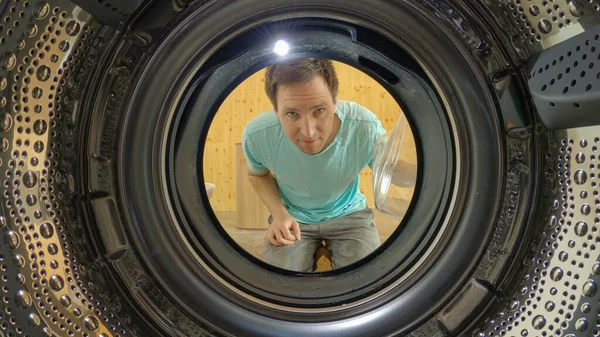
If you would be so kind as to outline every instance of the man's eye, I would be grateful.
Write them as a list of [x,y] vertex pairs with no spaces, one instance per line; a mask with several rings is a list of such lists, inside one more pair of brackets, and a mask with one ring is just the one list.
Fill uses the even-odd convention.
[[294,117],[296,114],[296,112],[292,111],[288,112],[287,111],[287,115],[290,117]]
[[319,114],[323,113],[324,111],[324,109],[322,108],[318,108],[320,109],[316,109],[315,112]]

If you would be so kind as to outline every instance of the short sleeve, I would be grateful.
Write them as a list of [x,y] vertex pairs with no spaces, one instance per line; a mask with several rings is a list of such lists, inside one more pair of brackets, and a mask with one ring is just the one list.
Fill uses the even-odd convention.
[[372,150],[371,153],[371,157],[369,161],[368,165],[372,170],[374,152],[378,141],[387,131],[382,127],[381,123],[374,114],[374,117],[376,120],[371,131],[371,146]]
[[255,146],[252,141],[252,137],[248,137],[248,133],[246,127],[242,134],[242,148],[244,152],[246,159],[247,164],[250,171],[256,174],[261,174],[265,173],[268,169],[263,165],[263,160],[261,160],[259,151],[256,151]]

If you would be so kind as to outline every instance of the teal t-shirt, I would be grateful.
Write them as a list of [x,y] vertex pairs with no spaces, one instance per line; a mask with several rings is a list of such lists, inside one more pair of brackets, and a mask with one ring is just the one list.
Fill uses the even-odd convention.
[[274,174],[282,202],[292,217],[298,222],[312,224],[340,217],[366,208],[365,196],[359,191],[359,174],[367,165],[371,166],[376,143],[381,136],[386,132],[377,118],[371,111],[353,102],[338,100],[336,113],[342,123],[337,135],[330,145],[320,153],[312,155],[305,154],[287,137],[273,110],[266,111],[253,119],[246,126],[242,135],[242,145],[250,171],[258,174],[263,173],[268,169]]

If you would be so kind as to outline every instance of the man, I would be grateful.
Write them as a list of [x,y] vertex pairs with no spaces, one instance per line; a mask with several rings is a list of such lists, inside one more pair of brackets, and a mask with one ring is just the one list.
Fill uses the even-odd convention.
[[331,60],[305,58],[281,62],[268,67],[265,77],[265,90],[274,108],[249,121],[241,138],[249,168],[249,179],[259,197],[271,213],[271,223],[267,231],[264,258],[266,262],[287,269],[298,271],[313,271],[314,255],[324,240],[331,253],[332,268],[337,268],[350,264],[366,256],[380,245],[380,239],[374,223],[373,211],[367,207],[364,196],[359,190],[359,174],[368,165],[372,164],[373,154],[377,141],[385,132],[380,122],[372,112],[355,103],[337,100],[338,80]]

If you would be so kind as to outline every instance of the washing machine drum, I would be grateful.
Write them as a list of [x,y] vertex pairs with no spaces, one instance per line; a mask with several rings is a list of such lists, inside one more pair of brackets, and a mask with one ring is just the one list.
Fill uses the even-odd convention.
[[[0,267],[0,336],[429,336],[599,336],[599,246],[600,204],[598,177],[600,171],[599,56],[600,17],[597,4],[590,1],[504,1],[488,2],[446,1],[178,0],[168,1],[17,0],[0,2],[0,173],[2,177]],[[206,179],[203,171],[212,165],[216,178],[234,170],[219,159],[235,155],[236,138],[216,152],[208,131],[231,135],[242,126],[239,112],[229,111],[228,120],[219,122],[217,113],[227,96],[252,74],[285,58],[327,58],[360,70],[385,89],[399,106],[398,121],[375,145],[370,186],[376,209],[395,217],[399,227],[372,253],[349,266],[313,273],[284,270],[265,262],[238,245],[217,214],[225,186],[244,187],[245,174],[227,180],[227,185]],[[399,209],[391,192],[410,172],[413,197]],[[402,146],[409,129],[414,141],[414,164],[409,172],[401,169]],[[288,43],[285,51],[275,47],[279,40]],[[264,83],[254,84],[262,92]]]

